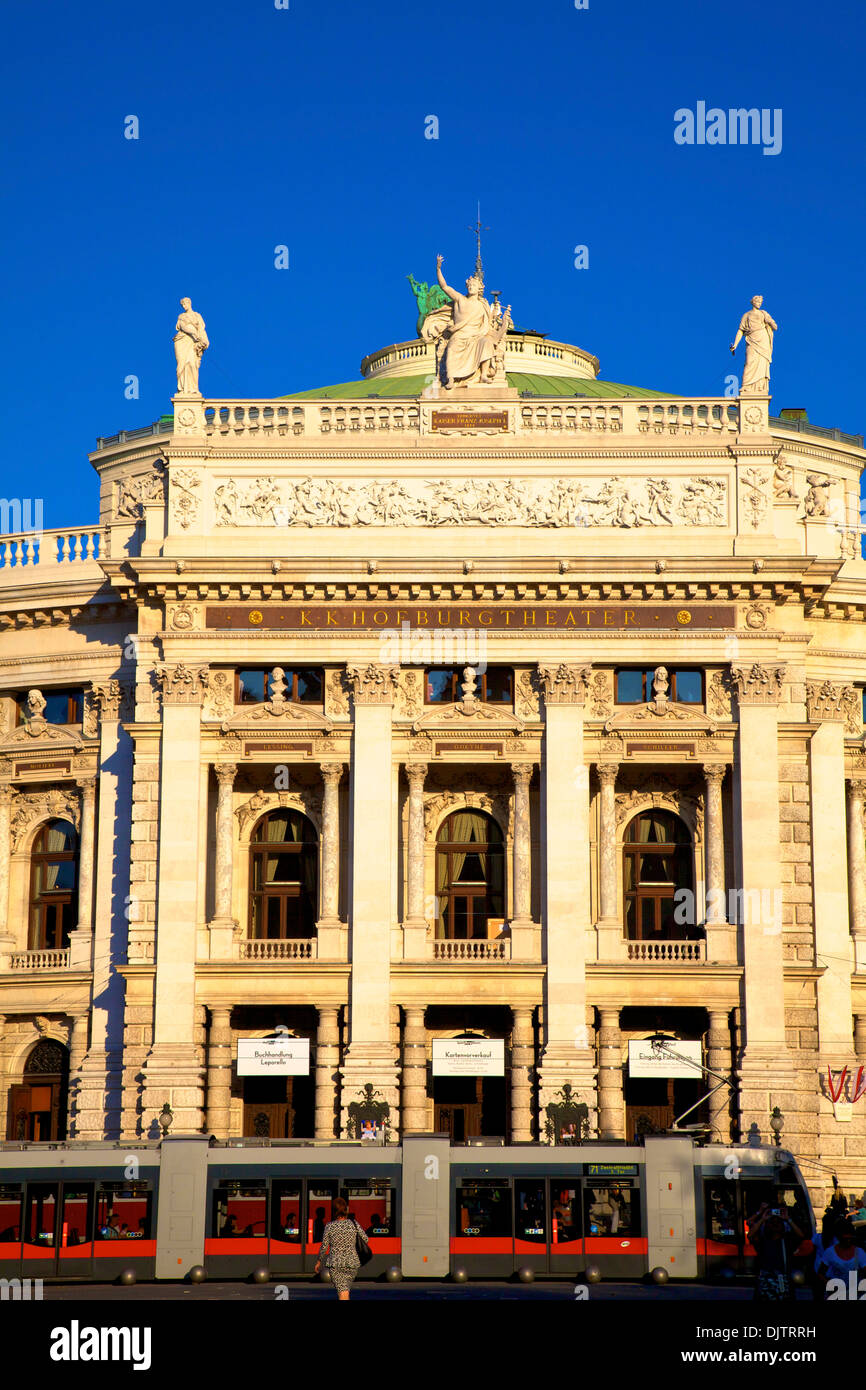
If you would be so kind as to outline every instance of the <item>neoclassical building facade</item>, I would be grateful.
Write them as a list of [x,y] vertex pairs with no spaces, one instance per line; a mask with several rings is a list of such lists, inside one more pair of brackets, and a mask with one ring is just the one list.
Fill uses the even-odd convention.
[[[847,1191],[866,1187],[866,1099],[854,1099],[866,1056],[866,753],[864,749],[866,570],[858,537],[862,439],[771,412],[765,381],[739,397],[688,398],[602,381],[588,352],[489,320],[458,353],[440,302],[416,338],[365,358],[359,380],[272,400],[212,400],[195,392],[202,349],[177,364],[184,391],[157,425],[98,440],[99,520],[90,527],[0,538],[0,1130],[10,1140],[152,1136],[167,1101],[177,1131],[329,1138],[345,1133],[347,1109],[370,1085],[387,1106],[391,1136],[432,1129],[545,1143],[547,1108],[570,1086],[586,1135],[623,1138],[671,1124],[723,1077],[731,1080],[690,1116],[724,1141],[772,1133],[771,1112],[820,1195],[834,1171]],[[308,1072],[239,1075],[237,1042],[279,1030],[310,1042]],[[656,1034],[695,1045],[708,1073],[640,1076],[628,1046]],[[432,1060],[435,1039],[500,1040],[499,1072],[444,1074]]]

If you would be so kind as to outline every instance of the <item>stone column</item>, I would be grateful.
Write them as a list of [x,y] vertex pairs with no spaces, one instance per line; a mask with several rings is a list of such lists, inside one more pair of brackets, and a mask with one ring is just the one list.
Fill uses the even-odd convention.
[[518,1007],[512,1009],[513,1020],[511,1046],[511,1142],[529,1142],[532,1138],[532,1119],[531,1106],[534,1063],[534,1044],[531,1008]]
[[[854,1015],[854,1045],[855,1055],[859,1062],[866,1063],[866,1013]],[[2,1028],[2,1023],[0,1023],[0,1028]]]
[[334,1140],[336,1133],[337,1108],[336,1103],[339,1072],[339,1040],[338,1009],[334,1007],[319,1008],[316,1045],[315,1082],[315,1139]]
[[79,839],[78,882],[78,919],[76,928],[70,933],[70,965],[90,970],[92,964],[94,863],[96,779],[92,776],[76,779],[81,796],[81,809]]
[[206,1129],[218,1139],[224,1140],[230,1137],[230,1122],[232,1063],[231,1007],[211,1007],[207,1054],[207,1088]]
[[[9,1086],[4,1073],[0,1087],[0,1135],[7,1136],[7,1126],[9,1095]],[[4,1050],[2,1046],[7,1015],[0,1013],[0,1066],[4,1059]]]
[[584,699],[592,668],[563,664],[537,668],[543,688],[545,727],[541,769],[541,841],[543,848],[543,892],[542,931],[546,965],[543,1004],[542,1052],[539,1069],[539,1121],[543,1135],[546,1107],[560,1098],[561,1088],[568,1082],[576,1098],[588,1106],[591,1131],[595,1132],[596,1106],[595,1055],[586,1025],[586,948],[591,922],[589,826],[589,771],[584,759]]
[[848,876],[851,934],[854,938],[855,970],[859,973],[866,973],[866,825],[864,821],[864,798],[866,794],[866,780],[852,779],[848,784]]
[[738,694],[739,735],[734,777],[734,794],[739,880],[743,904],[741,925],[743,965],[739,1090],[740,1122],[744,1134],[754,1122],[766,1138],[768,1116],[775,1104],[785,1106],[796,1085],[796,1072],[786,1044],[782,937],[779,814],[778,705],[782,691],[784,666],[754,664],[749,667],[733,667],[731,672]]
[[236,763],[213,764],[218,787],[216,815],[216,834],[214,880],[214,916],[208,924],[210,955],[211,959],[231,959],[235,928],[237,923],[232,914],[233,881],[234,829],[232,810],[233,789],[237,771]]
[[705,881],[706,901],[705,926],[708,961],[728,961],[735,957],[735,941],[727,925],[725,881],[722,787],[726,771],[725,765],[706,763],[703,767],[705,782]]
[[[712,1010],[708,1010],[709,1026],[707,1037],[707,1065],[710,1070],[722,1076],[731,1077],[732,1062],[731,1039],[728,1010]],[[726,1087],[716,1092],[708,1104],[708,1121],[712,1127],[711,1141],[728,1145],[731,1139],[731,1090]],[[705,1077],[706,1088],[711,1089],[717,1084],[717,1077]]]
[[349,1044],[342,1068],[341,1104],[344,1111],[363,1095],[364,1084],[372,1084],[391,1107],[391,1136],[397,1138],[399,1102],[397,1050],[391,1036],[391,926],[396,910],[392,847],[397,830],[396,780],[392,773],[392,706],[399,667],[371,664],[346,668],[354,693],[354,719],[351,776],[351,886],[350,924],[352,967],[350,986]]
[[534,767],[531,763],[519,763],[512,766],[514,786],[513,887],[513,907],[512,922],[525,923],[531,921],[530,906],[531,880],[531,835],[529,801],[529,789]]
[[406,1007],[403,1041],[402,1101],[403,1133],[419,1133],[428,1129],[427,1080],[427,1037],[425,1023],[425,1011],[423,1007]]
[[[128,935],[133,914],[129,877],[130,863],[114,853],[117,845],[130,844],[132,837],[132,739],[122,725],[132,717],[132,690],[126,682],[115,678],[93,684],[88,695],[89,717],[98,719],[99,745],[99,796],[94,832],[95,858],[93,889],[92,982],[89,1048],[79,1070],[75,1108],[75,1132],[77,1139],[110,1139],[120,1137],[121,1123],[125,983],[115,967],[129,959]],[[148,835],[157,815],[156,804],[135,804],[135,838]]]
[[425,827],[423,789],[428,770],[428,763],[407,763],[405,767],[409,788],[408,818],[406,842],[407,884],[407,911],[403,926],[404,958],[411,959],[423,958],[426,953],[426,922],[424,909]]
[[8,969],[10,957],[15,945],[15,938],[10,930],[9,911],[9,878],[10,872],[11,834],[10,830],[13,789],[9,784],[2,784],[0,788],[0,970]]
[[194,867],[198,859],[201,773],[201,669],[180,664],[155,667],[155,676],[162,690],[162,727],[161,731],[157,911],[154,995],[155,999],[153,1044],[143,1067],[142,1127],[146,1136],[153,1132],[153,1123],[167,1100],[175,1115],[172,1134],[201,1132],[204,1115],[204,1065],[196,1037],[195,996],[196,960],[196,935],[199,919],[198,882]]
[[622,1043],[618,1008],[600,1008],[598,1091],[599,1121],[599,1139],[624,1138]]
[[321,959],[344,959],[343,926],[339,918],[340,858],[339,813],[339,787],[345,764],[338,762],[321,763],[320,769],[323,782],[321,869],[321,915],[317,924],[318,954]]
[[599,914],[597,926],[599,960],[614,960],[620,956],[623,928],[618,909],[617,875],[618,863],[616,835],[616,814],[615,785],[620,765],[616,762],[601,762],[596,765],[600,786],[599,845]]
[[827,682],[806,684],[808,721],[818,725],[809,742],[813,902],[816,963],[831,967],[822,971],[816,982],[820,1066],[844,1067],[853,1046],[852,1020],[851,941],[846,863],[845,724],[848,687]]

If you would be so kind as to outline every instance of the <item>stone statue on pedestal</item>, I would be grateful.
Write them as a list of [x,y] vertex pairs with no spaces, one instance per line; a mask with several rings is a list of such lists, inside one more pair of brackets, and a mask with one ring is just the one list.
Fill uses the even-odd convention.
[[484,282],[478,271],[467,279],[465,295],[447,285],[442,274],[443,255],[437,257],[437,277],[441,290],[452,301],[450,322],[446,324],[442,336],[445,341],[445,348],[441,361],[441,377],[445,388],[492,382],[503,372],[504,355],[502,349],[507,331],[511,325],[510,306],[498,314],[483,296]]
[[763,296],[757,295],[751,299],[752,308],[743,315],[734,341],[730,346],[731,354],[735,353],[740,342],[744,337],[746,344],[745,362],[741,386],[741,395],[767,395],[769,391],[770,363],[772,359],[773,337],[778,326],[769,314],[762,310]]
[[201,315],[192,310],[191,300],[186,297],[180,301],[183,312],[177,319],[174,344],[177,367],[177,395],[199,395],[198,379],[200,363],[203,353],[209,346],[204,321]]

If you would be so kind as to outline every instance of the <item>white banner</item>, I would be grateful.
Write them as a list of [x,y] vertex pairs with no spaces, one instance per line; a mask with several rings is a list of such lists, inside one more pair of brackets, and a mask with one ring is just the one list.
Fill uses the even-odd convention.
[[267,1074],[280,1075],[308,1075],[310,1067],[310,1041],[305,1038],[265,1038],[261,1039],[238,1039],[237,1072],[238,1076]]
[[505,1076],[504,1039],[457,1039],[433,1039],[432,1050],[432,1076]]
[[[647,1078],[652,1077],[697,1079],[701,1077],[702,1050],[700,1042],[668,1039],[663,1047],[656,1051],[648,1040],[630,1040],[628,1046],[628,1064],[629,1076],[633,1078]],[[677,1057],[669,1056],[670,1052],[676,1053]]]

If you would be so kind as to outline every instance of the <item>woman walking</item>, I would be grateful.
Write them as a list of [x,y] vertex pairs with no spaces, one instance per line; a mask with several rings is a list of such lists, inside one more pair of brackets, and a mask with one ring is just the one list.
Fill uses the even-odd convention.
[[348,1215],[348,1203],[343,1197],[337,1197],[333,1203],[333,1219],[325,1226],[315,1272],[319,1272],[323,1262],[330,1271],[332,1283],[336,1290],[339,1301],[348,1301],[352,1284],[361,1262],[356,1249],[356,1241],[360,1238],[366,1246],[368,1241],[365,1233],[355,1220]]

